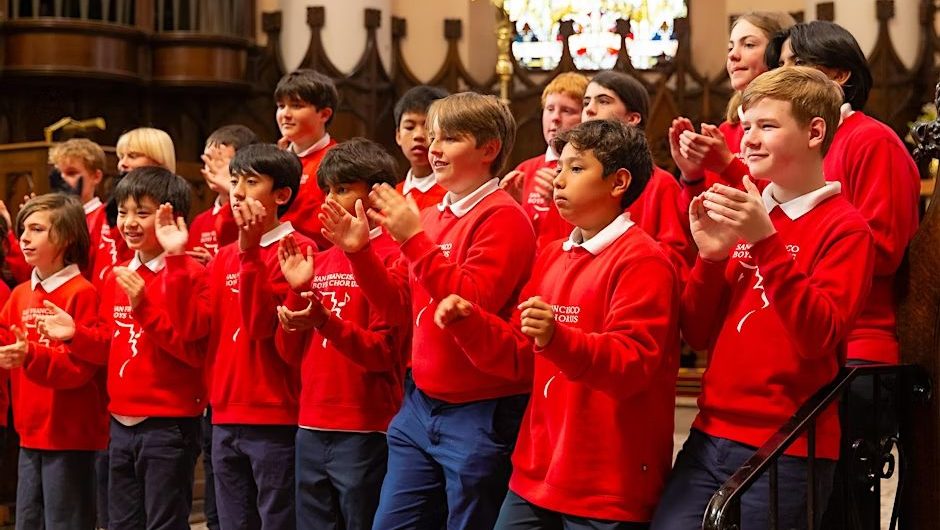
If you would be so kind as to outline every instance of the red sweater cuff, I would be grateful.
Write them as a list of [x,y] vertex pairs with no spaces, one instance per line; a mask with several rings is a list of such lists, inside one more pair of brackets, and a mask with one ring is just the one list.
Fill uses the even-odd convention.
[[178,271],[185,270],[188,256],[184,254],[179,255],[168,255],[165,257],[165,261],[168,271]]
[[440,249],[427,235],[423,230],[410,238],[401,244],[401,252],[411,262],[415,262],[432,253]]
[[731,182],[735,183],[736,188],[742,186],[742,177],[749,174],[749,170],[745,163],[736,157],[734,157],[727,167],[720,173],[723,179],[730,183]]
[[560,324],[556,324],[552,338],[544,348],[540,348],[536,345],[532,346],[535,354],[543,356],[564,372],[569,379],[577,379],[587,368],[587,357],[581,350],[579,332],[567,326]]
[[259,265],[262,263],[261,254],[261,250],[259,246],[256,246],[239,252],[239,259],[243,269],[247,265]]

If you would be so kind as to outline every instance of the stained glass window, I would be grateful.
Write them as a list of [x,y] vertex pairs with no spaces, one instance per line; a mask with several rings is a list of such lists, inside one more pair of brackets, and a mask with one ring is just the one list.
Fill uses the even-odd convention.
[[583,70],[598,70],[609,69],[615,64],[622,40],[616,32],[616,21],[620,19],[631,20],[631,31],[626,42],[634,67],[638,69],[648,69],[675,56],[678,45],[675,33],[675,19],[687,16],[686,0],[504,0],[503,5],[515,27],[517,34],[512,46],[513,54],[520,63],[532,69],[550,70],[558,64],[562,53],[562,38],[559,33],[560,21],[572,20],[575,32],[568,41],[576,67]]

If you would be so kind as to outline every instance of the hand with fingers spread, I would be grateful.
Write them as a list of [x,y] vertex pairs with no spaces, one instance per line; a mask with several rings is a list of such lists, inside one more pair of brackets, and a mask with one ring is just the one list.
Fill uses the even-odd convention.
[[522,196],[524,184],[524,172],[517,170],[513,170],[508,173],[501,179],[499,184],[501,188],[508,192],[517,202],[522,203],[523,198]]
[[521,312],[521,329],[522,333],[534,339],[535,345],[540,348],[544,348],[551,340],[553,336],[555,328],[555,323],[554,314],[551,305],[546,302],[539,296],[534,296],[519,304],[518,308]]
[[354,253],[359,251],[369,243],[369,221],[362,200],[357,200],[355,204],[356,216],[353,216],[337,202],[328,196],[322,206],[319,218],[322,224],[321,235],[337,247],[348,253]]
[[165,203],[158,207],[155,220],[155,229],[157,240],[168,255],[183,255],[185,251],[189,236],[187,226],[185,220],[181,217],[175,217],[172,205]]
[[247,197],[236,206],[233,210],[234,217],[239,230],[239,247],[242,251],[259,246],[262,237],[266,230],[269,213],[259,201],[251,197]]
[[557,170],[553,168],[544,167],[537,170],[534,176],[534,188],[542,197],[547,203],[551,203],[553,200],[554,179],[557,173]]
[[679,135],[680,153],[683,157],[705,169],[718,173],[724,171],[732,161],[734,157],[718,127],[702,123],[700,134],[686,130]]
[[199,246],[200,247],[195,247],[191,250],[187,250],[185,253],[204,266],[214,257],[212,253],[207,249],[203,247]]
[[704,207],[702,195],[692,199],[689,212],[691,233],[697,246],[699,255],[704,259],[710,261],[720,261],[728,258],[732,249],[739,238],[734,229],[711,218]]
[[668,131],[668,137],[670,149],[670,153],[677,166],[681,172],[684,180],[691,182],[697,181],[704,178],[704,170],[700,164],[689,159],[682,155],[680,136],[687,131],[695,134],[694,128],[689,118],[679,117],[674,119]]
[[42,315],[37,318],[37,331],[42,336],[52,340],[65,341],[71,340],[75,334],[76,330],[76,325],[74,320],[70,314],[49,300],[44,300],[44,307],[51,312],[50,314]]
[[277,254],[281,271],[293,291],[299,292],[310,288],[310,284],[314,276],[314,250],[312,246],[307,245],[305,253],[292,235],[288,235],[279,242]]
[[10,369],[22,367],[29,347],[25,331],[16,325],[10,328],[17,340],[12,344],[0,347],[0,368]]
[[745,192],[725,185],[717,184],[702,194],[703,205],[709,218],[732,229],[741,238],[752,244],[764,239],[776,232],[764,203],[760,192],[748,176],[744,176],[742,180]]
[[7,207],[3,201],[0,201],[0,217],[5,221],[7,226],[9,230],[13,230],[14,228],[12,224],[12,219]]
[[367,213],[370,219],[376,224],[383,226],[395,241],[402,243],[422,231],[419,213],[419,208],[412,197],[404,197],[388,184],[384,183],[373,186],[370,196],[374,209],[370,209]]
[[292,332],[322,327],[329,317],[329,313],[319,300],[315,293],[308,291],[300,294],[300,296],[309,302],[306,308],[299,310],[291,310],[284,306],[277,306],[277,315],[280,323],[283,329],[288,332]]
[[466,317],[470,315],[472,311],[472,303],[455,294],[451,294],[444,298],[437,306],[434,316],[434,322],[441,329],[453,322]]
[[205,153],[200,156],[205,165],[200,170],[200,172],[211,188],[215,189],[222,193],[229,194],[231,186],[229,171],[229,159],[224,155],[220,146],[215,146],[207,149]]
[[125,267],[120,266],[112,268],[117,283],[127,295],[132,308],[136,308],[144,297],[145,293],[145,281],[137,272]]

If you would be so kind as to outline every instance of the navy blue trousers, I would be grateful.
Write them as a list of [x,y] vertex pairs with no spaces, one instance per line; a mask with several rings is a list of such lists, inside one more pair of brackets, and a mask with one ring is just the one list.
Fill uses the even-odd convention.
[[[713,437],[693,429],[678,456],[652,522],[651,530],[701,530],[705,509],[711,497],[728,478],[755,452],[756,448],[725,439]],[[806,528],[807,498],[807,458],[784,456],[778,462],[778,528],[785,530]],[[763,530],[768,528],[769,492],[769,479],[766,473],[743,495],[741,502],[741,530]],[[816,512],[820,517],[832,490],[835,461],[817,458],[815,472]]]
[[500,511],[494,530],[646,530],[650,527],[648,523],[621,522],[586,518],[563,514],[538,507],[522,498],[510,490],[507,494]]
[[448,530],[475,530],[493,528],[506,493],[511,469],[510,458],[529,396],[524,395],[460,404],[451,404],[431,398],[415,387],[413,382],[406,380],[405,398],[402,408],[392,421],[388,431],[389,456],[387,472],[373,530],[420,529],[438,530],[446,524]]
[[226,425],[214,424],[213,431],[212,462],[215,481],[216,502],[221,528],[225,530],[294,530],[296,526],[295,499],[295,444],[296,426],[270,425]]
[[296,506],[298,530],[370,530],[372,526],[387,465],[388,452],[385,433],[361,433],[315,430],[299,428],[296,437]]
[[201,426],[199,417],[185,418],[150,418],[136,425],[128,427],[112,419],[111,425],[109,498],[110,530],[189,530],[188,518],[192,507],[192,488],[195,465],[201,446]]
[[95,451],[52,451],[21,448],[19,452],[15,530],[93,530],[95,522],[94,488],[95,474]]
[[202,428],[203,440],[202,444],[204,479],[204,514],[206,518],[206,522],[208,530],[220,530],[220,526],[217,509],[215,491],[214,476],[211,457],[212,451],[212,436],[211,407],[208,407],[202,419]]

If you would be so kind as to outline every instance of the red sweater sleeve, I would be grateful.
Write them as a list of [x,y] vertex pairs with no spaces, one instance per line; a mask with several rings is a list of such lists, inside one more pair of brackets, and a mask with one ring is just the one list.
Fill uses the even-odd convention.
[[730,299],[730,289],[724,276],[729,260],[713,262],[698,258],[687,281],[681,298],[680,315],[680,327],[684,340],[695,350],[711,349],[723,323]]
[[[211,260],[205,269],[188,267],[189,256],[183,255],[166,256],[166,269],[163,274],[165,305],[167,310],[165,315],[169,323],[182,338],[188,341],[195,341],[208,336],[211,319],[211,280],[215,278],[214,271],[219,261],[216,257]],[[200,286],[194,290],[193,285]]]
[[411,305],[407,263],[403,257],[397,256],[392,260],[386,263],[381,260],[370,244],[358,252],[346,255],[350,262],[354,276],[364,296],[374,311],[378,311],[387,322],[410,322],[411,316]]
[[677,287],[675,275],[669,265],[658,259],[641,259],[626,268],[610,296],[610,304],[602,331],[588,332],[556,322],[554,335],[544,349],[535,348],[535,354],[544,356],[565,373],[568,378],[621,399],[644,392],[664,362],[670,362],[664,357],[676,351],[664,350],[663,345],[677,344],[677,337],[671,340],[669,335],[675,333],[677,314]]
[[750,251],[762,274],[767,295],[801,358],[810,358],[831,355],[847,335],[868,293],[871,283],[874,254],[871,234],[866,232],[854,231],[835,241],[821,255],[810,276],[803,273],[786,249],[777,233],[754,244]]
[[[85,384],[98,372],[100,363],[89,362],[72,353],[71,348],[57,341],[52,345],[30,340],[29,349],[23,364],[23,373],[34,382],[43,386],[56,389],[76,388]],[[98,304],[97,296],[92,289],[76,293],[69,307],[62,308],[70,313],[78,326],[83,327],[94,326]],[[105,348],[105,357],[108,349]]]
[[415,277],[434,299],[440,300],[451,294],[456,294],[469,301],[481,305],[485,310],[496,311],[504,306],[529,273],[535,252],[535,241],[531,226],[521,212],[508,208],[499,208],[492,212],[476,226],[475,237],[463,263],[458,264],[449,260],[425,232],[420,232],[403,243],[401,247],[402,254],[408,258]]
[[[522,333],[520,327],[520,311],[515,309],[510,319],[506,321],[491,313],[480,310],[479,306],[474,305],[471,314],[450,324],[445,328],[453,337],[472,364],[482,372],[504,379],[516,381],[531,378],[533,367],[533,340]],[[527,300],[529,295],[521,295],[520,300]]]
[[396,332],[400,333],[405,332],[386,322],[377,311],[370,310],[368,328],[364,328],[352,321],[341,319],[331,314],[325,324],[317,331],[317,335],[329,340],[338,351],[355,363],[372,372],[388,372],[397,370],[403,363],[403,359],[395,357],[395,345]]
[[259,246],[240,252],[240,276],[239,299],[243,330],[252,340],[273,339],[279,326],[276,309],[285,299],[289,289],[289,285],[277,266],[269,268],[264,261]]
[[113,335],[114,321],[113,315],[114,303],[113,297],[116,286],[113,274],[109,273],[103,282],[100,292],[100,301],[97,312],[97,320],[83,323],[73,317],[76,324],[76,330],[72,339],[69,343],[69,349],[73,355],[82,360],[98,366],[103,366],[108,363],[111,339]]

